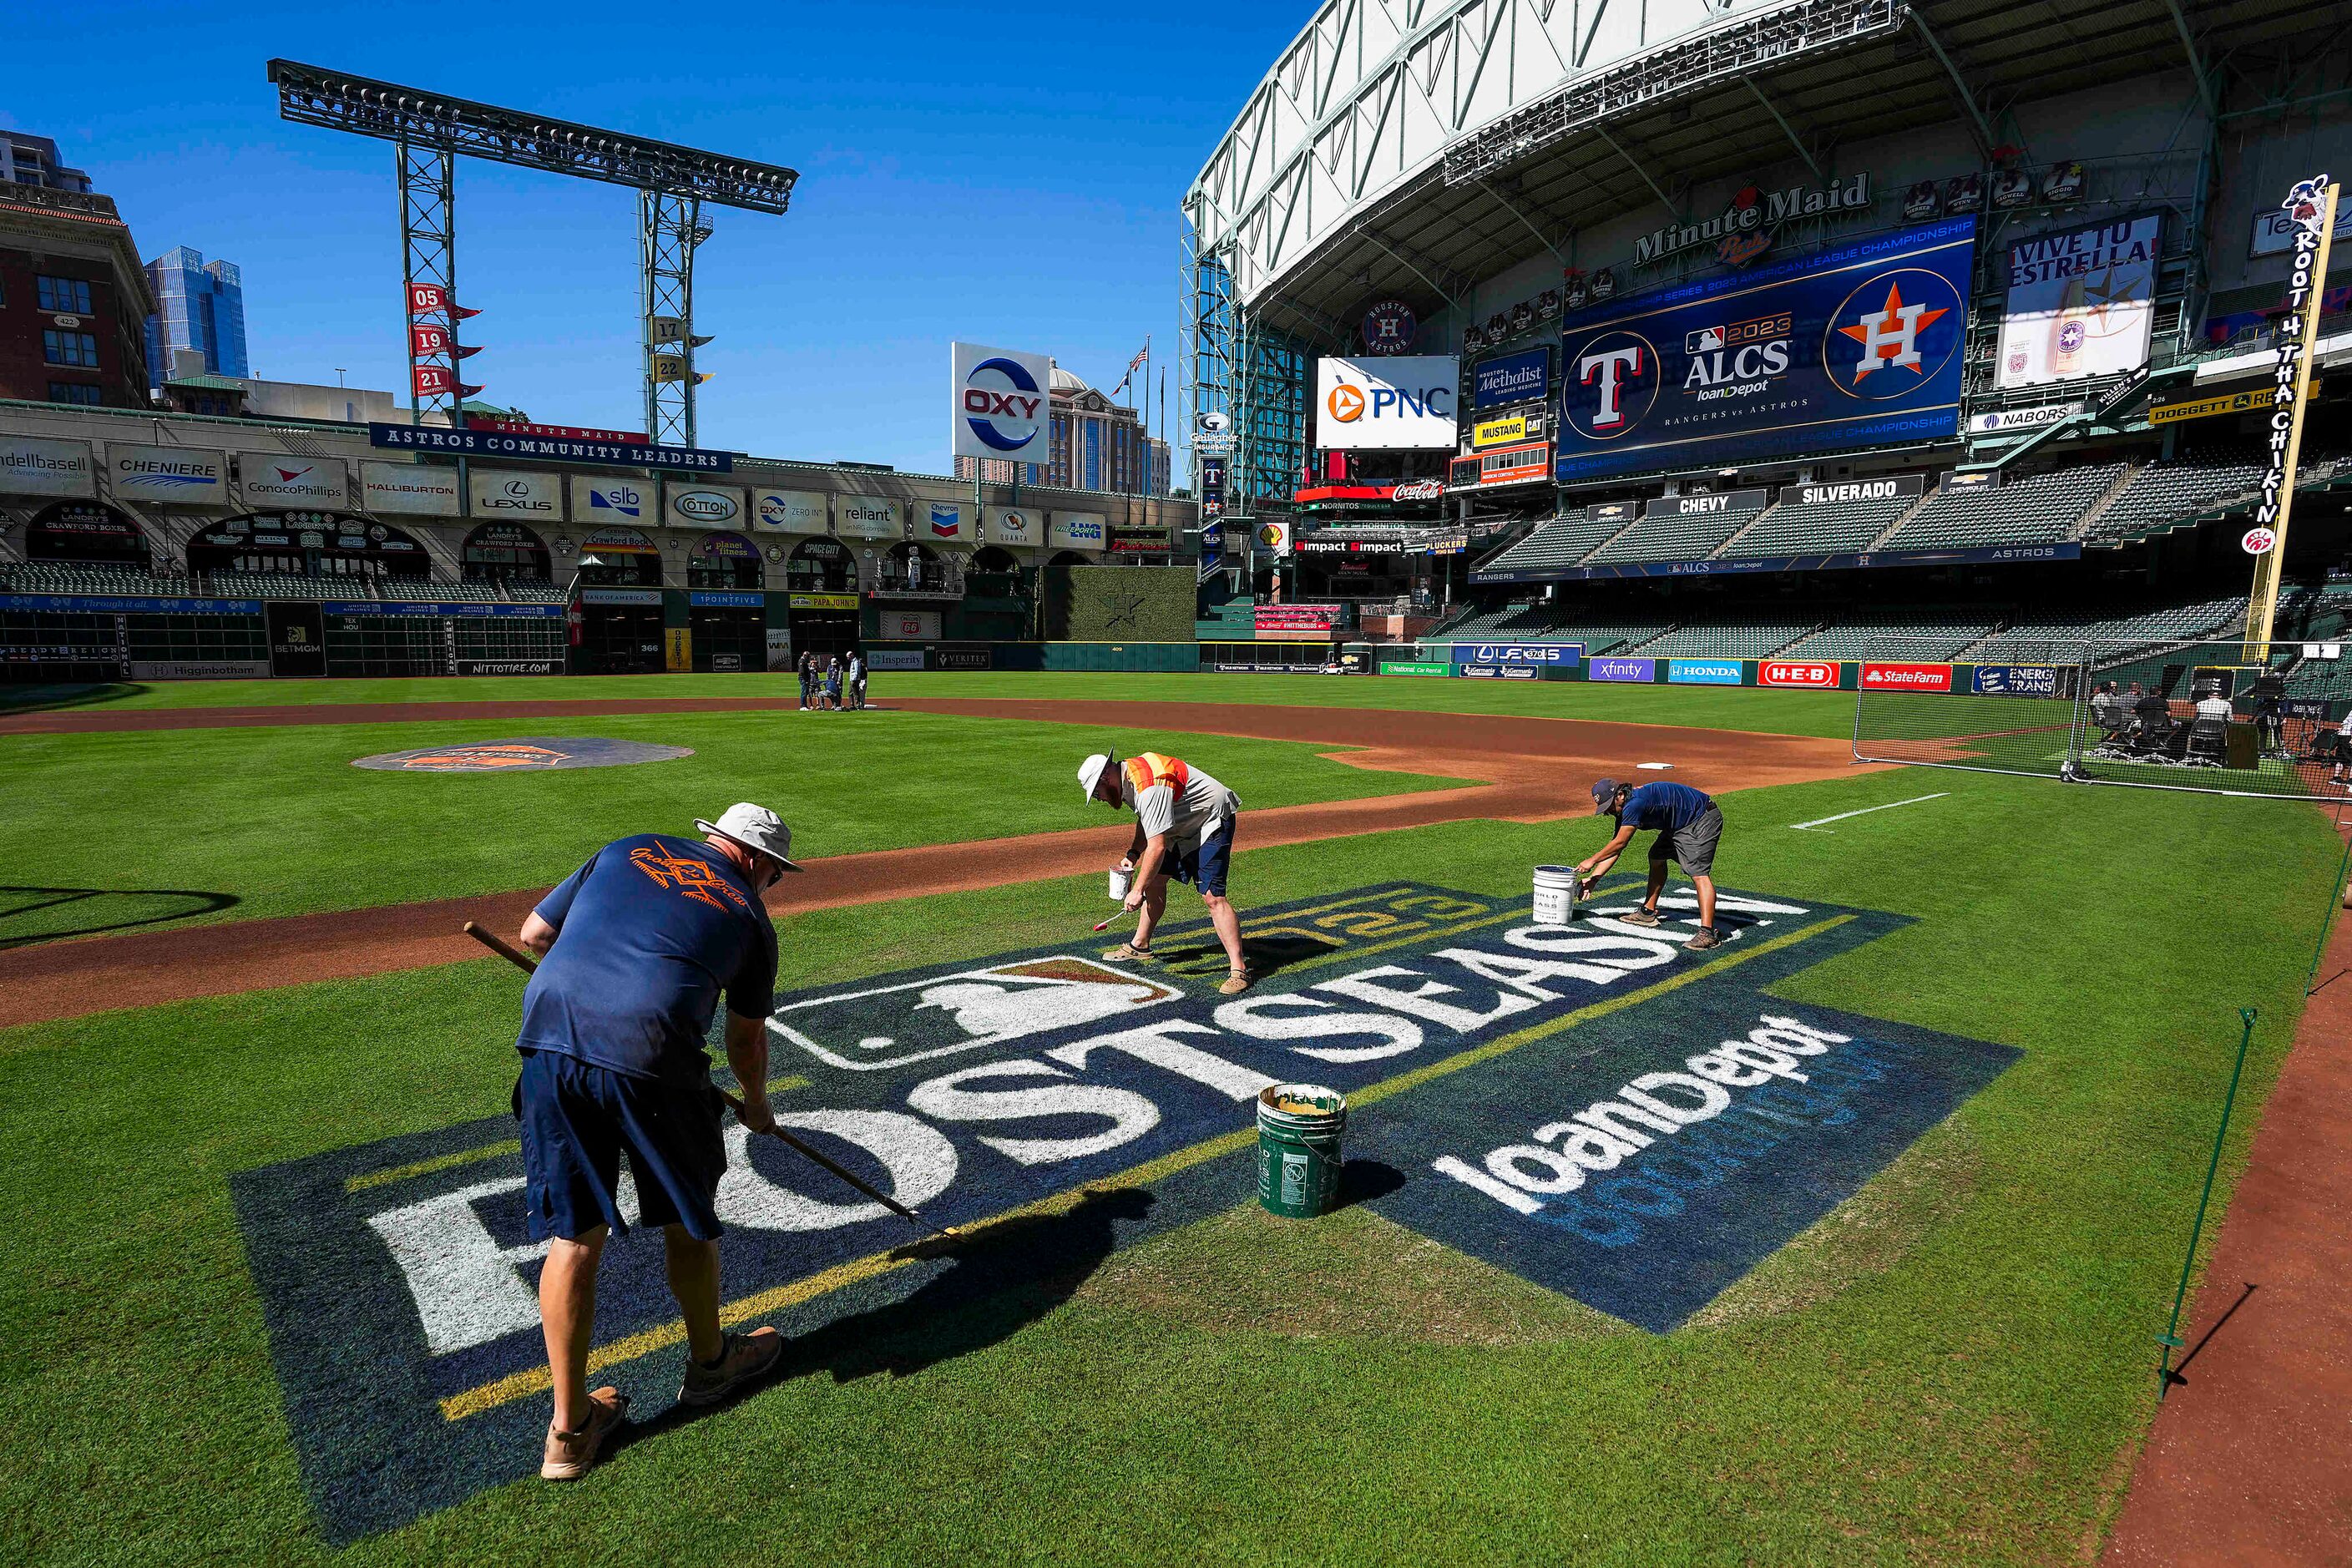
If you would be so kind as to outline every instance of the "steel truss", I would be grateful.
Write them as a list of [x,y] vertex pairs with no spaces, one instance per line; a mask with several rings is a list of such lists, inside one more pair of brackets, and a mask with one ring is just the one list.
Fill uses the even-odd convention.
[[[796,171],[277,58],[268,63],[268,79],[278,88],[282,119],[393,142],[397,146],[405,280],[439,283],[448,291],[452,383],[463,374],[456,353],[452,176],[455,157],[462,155],[631,187],[639,191],[645,386],[649,436],[692,444],[695,435],[691,268],[693,250],[710,232],[703,203],[782,215],[798,177]],[[431,411],[457,422],[459,392],[417,399],[411,406],[414,420]],[[656,316],[679,322],[679,330],[656,334]],[[412,388],[418,362],[405,321],[412,355]]]
[[[1236,303],[1231,274],[1220,258],[1194,251],[1187,225],[1179,371],[1183,379],[1181,405],[1190,409],[1195,437],[1205,416],[1223,413],[1232,419],[1227,510],[1237,516],[1255,514],[1265,500],[1289,503],[1306,460],[1306,410],[1308,345],[1265,324],[1261,314]],[[1192,479],[1198,494],[1199,464],[1196,448]]]
[[[458,352],[454,237],[454,161],[447,150],[421,146],[403,139],[394,145],[403,246],[404,310],[403,335],[409,353],[412,425],[422,423],[426,414],[442,415],[450,428],[461,422],[463,357]],[[419,371],[446,361],[450,374],[446,391],[419,393]],[[420,322],[443,324],[447,335],[445,349],[420,352],[415,328]],[[445,304],[438,311],[420,312],[413,307],[413,285],[436,285]]]

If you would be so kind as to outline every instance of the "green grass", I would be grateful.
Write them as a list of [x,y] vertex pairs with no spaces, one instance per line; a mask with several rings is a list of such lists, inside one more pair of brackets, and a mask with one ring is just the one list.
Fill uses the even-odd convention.
[[[878,673],[870,683],[874,700],[886,706],[893,696],[1227,702],[1507,714],[1682,725],[1844,738],[1852,732],[1854,698],[1851,693],[1565,682],[1516,682],[1445,679],[1170,673]],[[74,689],[0,689],[0,714],[17,707],[119,709],[288,706],[415,701],[562,700],[708,698],[797,700],[797,683],[783,675],[722,675],[181,682]]]
[[[1115,824],[1112,812],[1081,800],[1076,765],[1089,751],[1154,746],[1204,758],[1256,808],[1447,787],[1461,781],[1349,767],[1299,743],[887,712],[838,716],[759,712],[0,737],[0,786],[41,808],[0,814],[0,864],[12,889],[103,889],[109,896],[54,904],[47,894],[0,889],[0,944],[198,907],[193,900],[152,897],[154,889],[229,896],[237,901],[198,921],[283,915],[550,886],[604,843],[648,829],[682,833],[742,798],[772,806],[792,826],[797,854],[817,857]],[[441,743],[569,733],[691,746],[692,757],[618,768],[438,775],[353,768],[352,758]]]
[[[0,1033],[0,1538],[21,1563],[544,1563],[609,1558],[620,1540],[660,1562],[1516,1563],[2046,1563],[2094,1556],[2153,1408],[2155,1353],[2243,1004],[2263,1011],[2226,1176],[2233,1174],[2283,1051],[2338,847],[2319,816],[2285,805],[1939,773],[1948,798],[1798,834],[1785,825],[1925,793],[1920,774],[1895,773],[1730,795],[1720,874],[1732,885],[1914,914],[1919,923],[1796,977],[1793,996],[2021,1047],[2021,1059],[1860,1194],[1674,1334],[1637,1333],[1461,1260],[1429,1257],[1369,1217],[1285,1231],[1236,1211],[1120,1253],[1077,1296],[1009,1336],[906,1377],[793,1378],[719,1415],[638,1443],[574,1491],[520,1482],[336,1554],[314,1541],[225,1182],[229,1173],[502,1111],[511,1077],[515,977],[491,961]],[[813,914],[785,928],[786,983],[799,985],[1063,938],[1082,888],[1067,881]],[[1588,818],[1544,827],[1474,823],[1241,856],[1234,891],[1246,904],[1397,878],[1523,893],[1528,865],[1589,850],[1601,826]],[[1302,1320],[1284,1316],[1262,1276],[1280,1265],[1322,1293]]]

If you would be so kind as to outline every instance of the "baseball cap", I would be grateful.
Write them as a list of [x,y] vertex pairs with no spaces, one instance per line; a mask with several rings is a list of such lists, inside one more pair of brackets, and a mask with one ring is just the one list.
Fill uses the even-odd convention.
[[1078,776],[1084,797],[1092,800],[1101,775],[1113,763],[1113,754],[1106,752],[1090,755],[1083,761],[1078,770]]
[[804,869],[790,858],[791,830],[774,812],[751,803],[739,803],[730,807],[715,823],[697,818],[693,826],[702,833],[721,837],[777,862],[786,870],[797,872]]
[[1622,786],[1620,781],[1604,777],[1592,784],[1591,792],[1597,806],[1605,810],[1616,793]]

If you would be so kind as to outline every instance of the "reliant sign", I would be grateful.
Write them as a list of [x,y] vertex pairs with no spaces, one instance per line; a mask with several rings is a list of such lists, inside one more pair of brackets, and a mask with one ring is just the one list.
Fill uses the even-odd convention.
[[455,517],[460,513],[460,499],[456,468],[365,459],[361,464],[362,505],[366,511],[387,514]]
[[833,500],[836,533],[844,538],[898,539],[904,536],[901,505],[896,500],[866,496],[838,495]]
[[225,507],[228,505],[227,458],[225,453],[181,447],[108,444],[107,452],[112,489],[126,499],[182,507]]
[[1459,359],[1454,356],[1423,355],[1365,359],[1325,358],[1318,361],[1318,390],[1315,409],[1317,445],[1330,450],[1451,450],[1457,445],[1456,391],[1460,378]]
[[[1225,964],[1202,920],[1171,925],[1150,970],[1101,963],[1098,940],[1002,952],[780,994],[769,1034],[775,1071],[803,1080],[777,1108],[781,1124],[977,1243],[960,1252],[909,1247],[917,1232],[788,1151],[727,1121],[716,1210],[726,1227],[730,1310],[747,1324],[781,1310],[809,1368],[870,1364],[872,1315],[900,1304],[953,1335],[994,1219],[1021,1214],[1020,1257],[1097,1257],[1244,1204],[1261,1177],[1251,1115],[1262,1089],[1305,1079],[1351,1097],[1348,1152],[1396,1173],[1365,1205],[1378,1216],[1654,1335],[1671,1331],[1832,1210],[2017,1059],[2016,1050],[1785,998],[1796,976],[1906,927],[1904,917],[1724,889],[1717,901],[1724,947],[1694,952],[1695,903],[1679,891],[1660,900],[1661,926],[1626,925],[1639,876],[1619,876],[1570,927],[1530,923],[1524,888],[1497,895],[1400,881],[1336,889],[1245,916],[1244,939],[1283,960],[1248,996],[1218,995]],[[293,1458],[330,1547],[396,1527],[529,1473],[549,1417],[524,1173],[511,1119],[486,1096],[480,1119],[229,1174],[226,1185],[258,1297]],[[677,1390],[679,1320],[661,1278],[659,1237],[641,1231],[611,1242],[595,1321],[594,1363],[657,1431]],[[987,1323],[1005,1322],[1003,1295],[989,1293]]]

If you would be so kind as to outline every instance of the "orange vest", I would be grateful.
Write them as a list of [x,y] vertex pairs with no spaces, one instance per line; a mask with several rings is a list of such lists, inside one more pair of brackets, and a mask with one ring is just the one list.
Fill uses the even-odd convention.
[[1172,787],[1180,806],[1189,785],[1190,769],[1181,760],[1150,752],[1125,761],[1123,766],[1130,793],[1136,795],[1159,784],[1168,784]]

